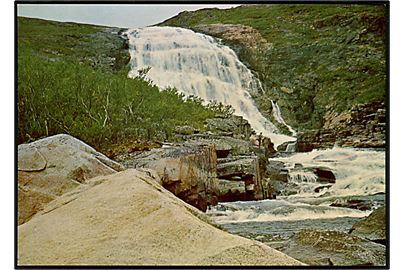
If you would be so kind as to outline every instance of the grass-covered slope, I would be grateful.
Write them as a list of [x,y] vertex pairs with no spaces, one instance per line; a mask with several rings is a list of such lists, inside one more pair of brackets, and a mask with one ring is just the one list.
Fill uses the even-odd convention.
[[[323,117],[327,111],[338,113],[349,109],[355,104],[385,100],[385,33],[386,29],[385,10],[384,5],[358,5],[348,4],[344,5],[328,4],[275,4],[273,5],[243,5],[239,7],[225,10],[215,9],[207,9],[191,12],[184,12],[160,24],[201,30],[200,25],[213,24],[239,24],[254,27],[268,43],[255,49],[249,49],[241,42],[224,39],[224,42],[234,48],[241,59],[252,69],[256,71],[264,86],[264,93],[258,93],[255,98],[259,108],[267,116],[271,115],[270,99],[277,100],[284,116],[290,124],[302,130],[323,127]],[[216,35],[222,39],[225,35]]]
[[72,23],[64,23],[18,17],[18,87],[17,91],[18,105],[18,143],[22,143],[45,136],[61,133],[67,133],[83,140],[99,149],[118,142],[123,143],[133,139],[154,140],[170,139],[177,125],[188,125],[203,129],[203,121],[208,117],[215,115],[215,110],[202,105],[201,100],[194,98],[186,99],[175,90],[161,91],[150,83],[139,78],[131,79],[127,78],[129,54],[126,48],[126,42],[117,35],[118,29]]

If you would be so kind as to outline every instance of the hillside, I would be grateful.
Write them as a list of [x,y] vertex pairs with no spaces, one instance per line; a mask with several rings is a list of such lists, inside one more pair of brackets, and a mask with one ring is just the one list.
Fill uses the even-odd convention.
[[257,104],[262,113],[271,119],[272,109],[270,100],[276,100],[286,121],[299,131],[322,128],[326,121],[325,115],[339,114],[350,109],[355,105],[373,102],[384,102],[386,90],[385,45],[385,10],[383,5],[319,5],[297,5],[275,4],[271,5],[244,5],[230,9],[207,9],[190,12],[182,12],[177,16],[165,21],[159,25],[185,27],[221,38],[223,42],[235,50],[243,62],[256,72],[263,85],[263,92],[253,93]]
[[204,106],[199,98],[186,98],[174,89],[162,91],[150,82],[143,79],[142,74],[134,79],[127,79],[129,55],[127,41],[118,35],[121,29],[74,23],[65,23],[18,17],[18,143],[23,143],[60,133],[66,133],[86,141],[100,150],[107,149],[115,144],[135,143],[139,141],[141,145],[130,145],[129,147],[143,147],[142,142],[158,140],[162,141],[171,139],[177,126],[186,125],[203,130],[203,122],[206,118],[214,116],[220,109],[218,105]]

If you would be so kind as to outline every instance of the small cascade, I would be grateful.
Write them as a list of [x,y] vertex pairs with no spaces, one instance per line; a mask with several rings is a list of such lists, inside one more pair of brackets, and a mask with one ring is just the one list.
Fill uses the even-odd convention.
[[297,142],[295,141],[296,142],[289,143],[286,148],[286,152],[290,152],[291,153],[296,151],[296,146]]
[[288,181],[294,183],[304,183],[302,182],[309,183],[316,183],[318,178],[318,176],[312,172],[310,171],[292,171],[288,173]]
[[260,82],[256,80],[252,73],[237,57],[234,51],[228,47],[220,44],[212,37],[186,29],[174,27],[145,27],[147,28],[130,29],[125,33],[129,40],[130,61],[131,69],[128,76],[134,77],[139,75],[139,71],[149,69],[145,78],[150,80],[162,89],[173,87],[188,96],[195,95],[207,101],[215,101],[232,106],[235,110],[235,114],[247,119],[254,130],[270,138],[276,147],[284,142],[296,139],[286,135],[280,134],[276,126],[262,115],[257,108],[249,92],[260,90]]
[[273,115],[277,122],[278,122],[281,124],[282,124],[287,127],[290,132],[291,132],[294,137],[298,134],[297,133],[291,126],[287,124],[283,118],[279,107],[277,103],[272,100],[271,101],[271,102],[273,110]]
[[[385,151],[379,151],[367,150],[336,147],[332,149],[322,150],[316,150],[306,153],[296,153],[288,157],[273,158],[273,160],[281,161],[290,166],[290,171],[294,171],[292,164],[300,164],[305,168],[327,168],[333,171],[336,181],[327,192],[331,196],[365,196],[385,192]],[[322,194],[314,194],[312,195],[317,196]],[[292,176],[291,178],[297,177],[300,176]]]

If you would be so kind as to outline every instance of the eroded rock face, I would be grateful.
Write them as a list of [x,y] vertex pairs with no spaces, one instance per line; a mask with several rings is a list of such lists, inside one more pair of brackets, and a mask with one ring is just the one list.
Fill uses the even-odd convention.
[[124,169],[123,166],[111,160],[91,147],[79,140],[69,135],[61,134],[42,139],[28,144],[22,144],[18,146],[18,224],[22,224],[28,220],[46,204],[57,197],[71,190],[89,179],[99,175],[107,175]]
[[229,40],[238,42],[248,47],[253,48],[262,48],[269,45],[266,40],[261,36],[260,32],[253,28],[249,26],[238,24],[209,24],[205,25],[201,24],[194,27],[193,26],[193,30],[205,33],[210,35],[220,37]]
[[[260,165],[260,158],[257,156],[237,156],[229,158],[219,159],[218,158],[217,173],[218,178],[230,181],[243,181],[245,184],[245,189],[244,193],[240,194],[240,191],[234,193],[230,192],[221,193],[220,201],[254,200],[264,199],[264,192],[263,169]],[[234,198],[232,198],[231,194],[235,194]]]
[[386,243],[386,209],[385,205],[375,210],[367,217],[363,220],[356,222],[352,227],[350,231],[351,234],[360,237],[379,243],[384,244]]
[[297,233],[280,248],[279,250],[299,260],[311,265],[327,265],[352,266],[359,265],[382,266],[386,265],[385,258],[385,246],[339,231],[321,231],[309,229],[305,229]]
[[321,148],[331,148],[335,145],[362,148],[385,148],[385,129],[386,119],[385,115],[386,111],[384,102],[372,102],[374,103],[361,104],[353,106],[350,110],[339,114],[331,112],[327,113],[324,117],[324,126],[318,130],[311,130],[302,132],[298,135],[297,152],[306,152]]
[[180,198],[201,210],[205,211],[208,205],[217,205],[218,181],[216,172],[217,168],[217,159],[214,145],[204,145],[185,143],[187,144],[179,144],[142,153],[125,162],[125,165],[129,168],[149,168],[155,170],[159,176],[161,184],[167,189]]
[[303,265],[300,262],[276,250],[258,242],[227,233],[209,224],[209,219],[204,213],[180,200],[160,185],[145,172],[131,169],[111,175],[93,178],[72,191],[51,202],[43,211],[25,224],[18,226],[17,266],[38,265],[66,265],[70,266],[91,265],[201,265]]

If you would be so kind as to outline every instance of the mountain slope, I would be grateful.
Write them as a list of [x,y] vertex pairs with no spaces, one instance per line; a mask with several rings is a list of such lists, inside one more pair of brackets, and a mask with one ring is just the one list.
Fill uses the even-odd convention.
[[[386,81],[385,66],[385,11],[383,5],[287,4],[275,4],[273,5],[244,5],[230,9],[207,9],[190,12],[182,12],[177,16],[164,21],[161,25],[185,27],[221,38],[225,44],[231,46],[249,67],[256,72],[263,84],[264,93],[253,93],[259,109],[270,118],[272,113],[271,99],[276,100],[288,123],[299,130],[318,129],[324,125],[326,114],[342,113],[357,104],[372,102],[384,102]],[[230,32],[230,27],[239,27],[240,31]],[[254,30],[245,29],[246,25]],[[256,31],[261,35],[258,39]],[[252,39],[257,42],[252,45]]]
[[118,35],[124,29],[73,23],[66,23],[18,17],[18,91],[17,95],[18,123],[18,143],[25,143],[42,137],[63,133],[69,134],[87,142],[101,151],[116,143],[121,144],[138,140],[165,140],[173,137],[176,126],[188,125],[195,128],[203,129],[203,123],[206,118],[214,116],[218,111],[216,106],[204,106],[199,98],[186,98],[174,89],[163,91],[140,76],[134,79],[127,79],[129,55],[127,42]]

